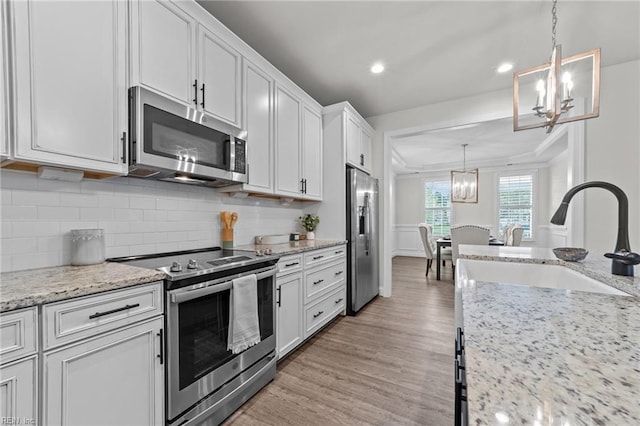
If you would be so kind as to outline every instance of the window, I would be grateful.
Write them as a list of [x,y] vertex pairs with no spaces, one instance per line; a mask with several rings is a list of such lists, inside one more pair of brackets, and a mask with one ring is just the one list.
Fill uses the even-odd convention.
[[499,215],[498,219],[500,233],[507,225],[514,224],[521,225],[524,229],[523,238],[530,239],[533,237],[532,231],[533,217],[533,186],[534,178],[533,174],[522,174],[510,176],[499,176]]
[[424,181],[425,199],[425,210],[424,215],[425,219],[425,223],[432,225],[434,236],[446,236],[450,235],[451,214],[451,206],[450,197],[451,193],[450,184],[450,180],[443,180],[439,181]]

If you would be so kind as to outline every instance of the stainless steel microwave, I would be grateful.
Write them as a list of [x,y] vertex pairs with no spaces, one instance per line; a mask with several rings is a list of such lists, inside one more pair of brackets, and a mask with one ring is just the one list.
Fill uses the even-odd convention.
[[247,182],[245,132],[193,108],[171,100],[148,90],[137,86],[130,89],[129,96],[129,115],[130,137],[128,153],[129,176],[216,187],[220,187]]

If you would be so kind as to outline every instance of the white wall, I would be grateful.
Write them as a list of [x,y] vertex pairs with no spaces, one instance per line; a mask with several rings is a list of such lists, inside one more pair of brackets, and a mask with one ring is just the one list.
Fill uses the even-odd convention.
[[4,170],[0,172],[1,199],[0,266],[1,272],[69,264],[71,244],[69,234],[70,229],[101,228],[105,230],[106,257],[114,257],[221,245],[219,211],[236,211],[240,216],[235,227],[234,240],[236,245],[252,243],[256,234],[290,233],[299,229],[297,219],[303,212],[299,203],[294,203],[288,208],[281,207],[277,201],[250,198],[242,200],[233,199],[212,189],[172,183],[131,178],[115,178],[97,181],[67,182],[38,179],[36,174]]
[[[638,60],[601,69],[601,94],[600,117],[586,121],[586,180],[604,180],[621,186],[630,199],[630,240],[632,249],[640,252],[640,203],[640,119],[640,62]],[[508,89],[480,95],[367,118],[375,130],[373,137],[373,175],[382,179],[384,170],[384,136],[386,132],[414,127],[448,127],[512,116],[512,90]],[[617,225],[615,199],[601,190],[593,189],[586,195],[585,210],[585,247],[595,253],[609,251],[614,247]],[[381,276],[390,293],[390,260],[382,257]],[[386,212],[381,208],[380,224],[390,219],[385,216]],[[384,233],[381,233],[381,247],[385,247]],[[380,196],[383,200],[385,188],[382,184]]]

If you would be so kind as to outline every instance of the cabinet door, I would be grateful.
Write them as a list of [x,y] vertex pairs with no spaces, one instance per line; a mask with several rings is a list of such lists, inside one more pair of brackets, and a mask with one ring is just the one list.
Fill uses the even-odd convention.
[[301,103],[296,97],[281,87],[276,87],[276,94],[276,193],[280,195],[288,195],[296,197],[301,196],[300,167],[300,115]]
[[8,54],[5,43],[6,39],[6,10],[8,3],[3,1],[0,5],[0,22],[3,24],[0,28],[0,111],[0,161],[9,155],[9,139],[8,96],[8,87],[6,67],[8,67]]
[[361,129],[359,124],[357,118],[347,112],[346,117],[346,145],[347,155],[346,162],[355,165],[360,165],[361,143]]
[[199,63],[200,107],[206,112],[221,120],[241,128],[241,112],[240,107],[241,85],[241,55],[204,27],[199,26],[199,53],[198,57]]
[[244,68],[244,80],[245,84],[244,97],[245,114],[244,123],[247,133],[247,142],[248,184],[244,185],[244,189],[264,193],[273,193],[273,156],[272,152],[273,128],[273,94],[274,80],[252,63],[246,61]]
[[322,118],[319,113],[305,105],[304,104],[302,114],[302,146],[303,162],[304,197],[309,199],[318,200],[322,200]]
[[148,0],[133,0],[131,4],[131,37],[132,85],[143,85],[186,105],[196,107],[196,94],[198,89],[195,85],[195,39],[196,21],[176,4],[170,1]]
[[371,167],[371,135],[368,131],[363,128],[361,134],[361,150],[362,156],[359,163],[365,171],[369,171],[370,173]]
[[15,36],[16,134],[16,158],[37,162],[106,172],[125,173],[125,167],[122,161],[122,134],[127,130],[126,25],[127,4],[118,0],[96,2],[63,2],[19,1],[13,3]]
[[277,346],[279,358],[284,356],[302,342],[303,329],[302,328],[302,292],[303,286],[301,273],[297,273],[277,278],[278,297],[277,332]]
[[22,423],[9,423],[1,422],[4,424],[39,424],[36,418],[37,412],[37,391],[38,387],[37,374],[37,355],[12,363],[3,365],[0,369],[0,419],[20,419]]
[[151,425],[164,424],[163,402],[164,398],[164,368],[159,357],[163,321],[161,317],[141,323],[55,350],[44,353],[42,423],[52,425],[89,425],[93,424],[116,425]]

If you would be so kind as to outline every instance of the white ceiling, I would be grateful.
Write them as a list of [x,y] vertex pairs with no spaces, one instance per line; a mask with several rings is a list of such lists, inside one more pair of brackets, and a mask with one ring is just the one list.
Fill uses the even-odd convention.
[[[328,105],[347,100],[365,117],[373,116],[512,87],[512,73],[497,74],[495,68],[504,61],[514,62],[515,70],[527,68],[548,60],[551,48],[551,0],[513,1],[225,1],[197,0],[200,4],[319,102]],[[602,65],[607,66],[640,58],[640,1],[590,1],[558,0],[557,38],[567,56],[600,47],[602,51]],[[431,168],[441,165],[457,151],[462,159],[461,140],[471,137],[480,142],[477,149],[470,147],[467,155],[471,158],[482,150],[480,162],[500,152],[500,162],[532,153],[544,140],[544,131],[513,132],[510,122],[508,126],[481,125],[460,134],[419,135],[395,145],[397,153],[413,166]],[[380,75],[370,74],[369,67],[376,61],[384,62],[386,70]],[[423,158],[424,164],[414,164],[416,158]]]

